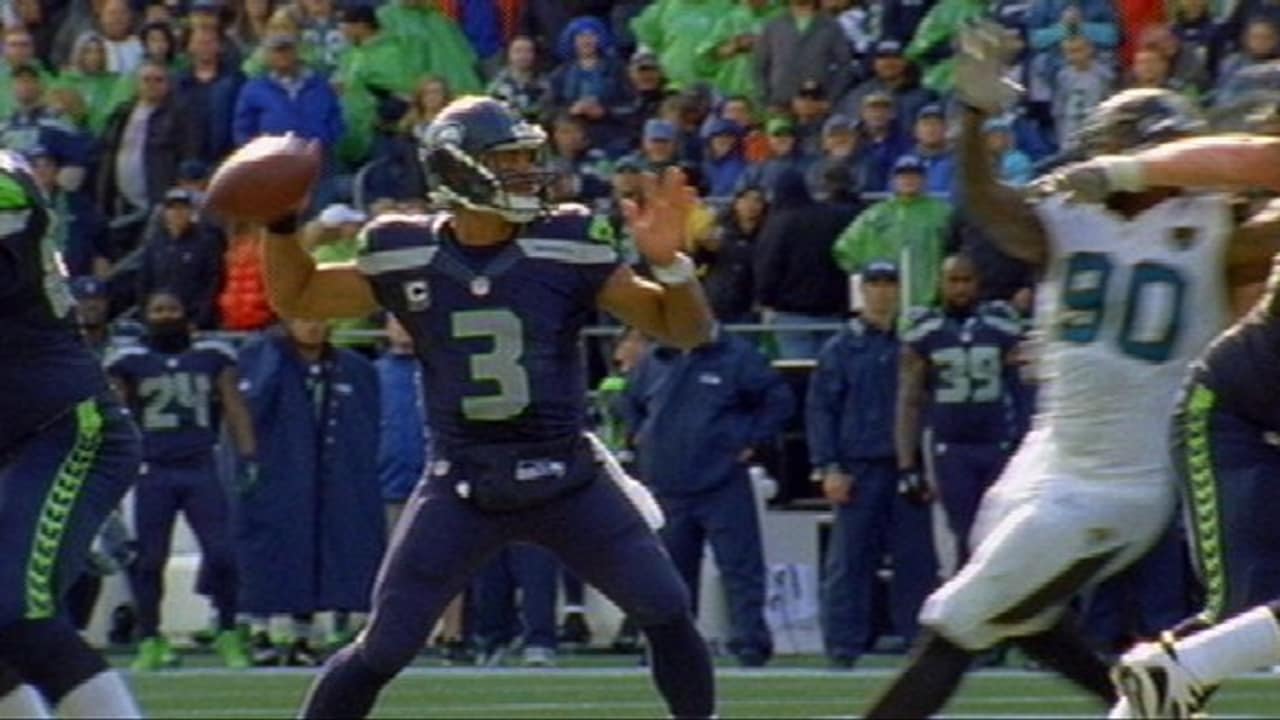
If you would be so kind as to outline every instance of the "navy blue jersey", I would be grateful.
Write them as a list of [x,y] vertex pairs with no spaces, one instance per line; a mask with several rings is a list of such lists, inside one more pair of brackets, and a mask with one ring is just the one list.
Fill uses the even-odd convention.
[[237,355],[228,345],[215,341],[199,341],[180,353],[163,353],[139,344],[114,351],[106,360],[107,373],[121,383],[127,401],[142,431],[144,459],[150,461],[178,461],[208,454],[219,439],[220,408],[216,381],[224,370],[235,365]]
[[1002,312],[1000,305],[984,305],[972,314],[964,316],[949,315],[939,310],[927,310],[912,320],[903,336],[904,343],[927,361],[925,425],[931,428],[936,439],[953,442],[999,442],[1011,439],[1015,435],[1016,415],[1012,384],[1013,374],[1006,361],[1009,352],[1020,340],[1021,329],[1015,318]]
[[449,214],[384,216],[369,224],[362,233],[358,265],[371,281],[380,304],[394,313],[413,338],[423,369],[423,386],[431,388],[425,404],[433,437],[445,447],[476,443],[559,440],[583,431],[586,389],[578,338],[580,329],[594,317],[597,295],[619,262],[613,248],[594,239],[598,225],[584,208],[565,206],[546,217],[523,226],[515,241],[487,248],[463,247],[452,234]]
[[81,401],[106,390],[106,380],[95,356],[81,341],[73,316],[73,301],[64,279],[44,198],[34,184],[24,160],[9,152],[0,150],[0,405],[0,454],[30,436]]
[[1274,258],[1266,293],[1259,303],[1244,317],[1215,340],[1194,367],[1194,374],[1200,382],[1215,392],[1219,406],[1269,431],[1280,432],[1280,254]]

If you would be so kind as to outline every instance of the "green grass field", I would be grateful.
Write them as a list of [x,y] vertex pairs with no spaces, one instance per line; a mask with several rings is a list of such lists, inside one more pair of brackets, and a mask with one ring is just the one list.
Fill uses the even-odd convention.
[[[652,718],[666,716],[643,669],[625,665],[625,658],[584,663],[569,661],[569,666],[551,670],[482,670],[421,665],[407,671],[390,686],[375,710],[375,718]],[[721,669],[718,675],[721,718],[856,717],[893,672],[892,666],[837,673],[814,668],[812,662],[793,661],[763,670]],[[289,670],[238,672],[207,668],[194,668],[130,677],[147,714],[154,717],[209,718],[286,717],[294,715],[313,672]],[[1101,717],[1104,713],[1075,689],[1045,674],[1012,670],[988,670],[973,674],[948,709],[948,717]],[[1274,717],[1280,715],[1280,677],[1254,675],[1233,680],[1219,692],[1212,706],[1213,716]]]

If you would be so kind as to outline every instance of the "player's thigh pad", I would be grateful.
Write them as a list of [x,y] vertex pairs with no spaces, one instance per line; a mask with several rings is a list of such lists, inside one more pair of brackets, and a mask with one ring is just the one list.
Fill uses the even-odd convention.
[[84,565],[92,539],[132,482],[138,466],[138,438],[123,409],[114,403],[88,400],[29,441],[0,468],[0,628],[16,620],[49,618],[57,613],[61,596]]
[[1166,487],[1115,490],[1101,485],[1095,488],[1062,487],[1040,492],[1015,505],[1005,505],[1005,514],[983,537],[969,562],[925,602],[920,621],[962,647],[976,651],[990,647],[1001,640],[1033,634],[1049,628],[1058,619],[1067,601],[1080,589],[1114,573],[1136,560],[1155,542],[1166,527],[1172,513],[1173,489]]

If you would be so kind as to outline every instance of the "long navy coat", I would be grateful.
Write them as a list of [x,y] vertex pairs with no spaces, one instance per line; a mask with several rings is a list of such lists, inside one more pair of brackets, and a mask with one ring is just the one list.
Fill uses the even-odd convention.
[[338,610],[367,611],[372,584],[385,547],[385,521],[377,474],[379,399],[377,374],[371,363],[353,352],[332,348],[322,363],[329,384],[320,413],[307,387],[308,368],[284,335],[271,333],[241,349],[239,364],[242,390],[252,412],[259,450],[260,480],[253,489],[240,495],[235,516],[235,535],[240,576],[239,611],[254,614],[275,614]]

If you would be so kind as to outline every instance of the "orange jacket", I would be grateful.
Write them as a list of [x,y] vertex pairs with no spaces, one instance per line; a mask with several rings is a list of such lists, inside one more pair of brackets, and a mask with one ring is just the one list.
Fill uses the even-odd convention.
[[275,317],[269,305],[263,277],[264,271],[260,236],[255,231],[243,230],[232,236],[225,256],[226,268],[226,283],[218,300],[224,330],[259,330],[272,323]]

